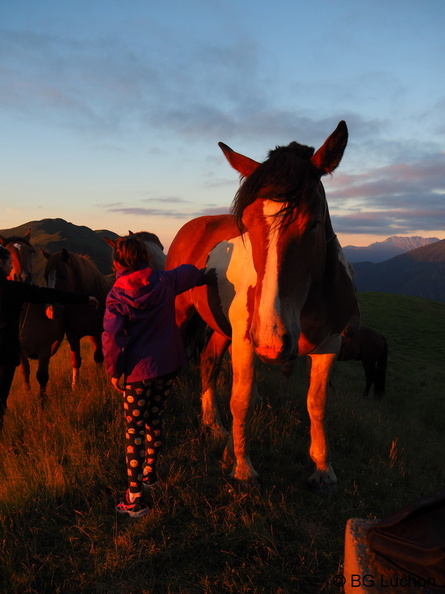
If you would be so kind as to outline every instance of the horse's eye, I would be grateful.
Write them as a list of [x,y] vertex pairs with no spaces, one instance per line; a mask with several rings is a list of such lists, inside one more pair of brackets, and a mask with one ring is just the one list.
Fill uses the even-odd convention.
[[308,226],[307,229],[308,232],[312,232],[316,230],[319,225],[321,224],[321,220],[320,219],[316,219],[316,220],[311,221]]

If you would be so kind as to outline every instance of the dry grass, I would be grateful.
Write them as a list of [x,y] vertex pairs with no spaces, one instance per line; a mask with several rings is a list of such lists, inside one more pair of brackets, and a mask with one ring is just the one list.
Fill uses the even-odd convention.
[[[443,336],[445,305],[394,296],[362,295],[364,322],[386,334],[391,348],[387,395],[382,402],[361,399],[364,379],[360,363],[337,363],[328,418],[333,464],[339,480],[339,493],[322,498],[306,490],[304,482],[308,475],[308,425],[305,404],[304,361],[300,362],[293,378],[293,400],[285,410],[276,407],[277,368],[260,368],[261,404],[255,411],[252,423],[252,459],[262,478],[261,487],[244,491],[234,486],[220,462],[224,444],[201,433],[199,424],[198,379],[193,367],[181,377],[166,413],[166,439],[160,470],[163,481],[154,493],[151,514],[137,522],[115,516],[114,502],[125,486],[120,398],[111,388],[102,370],[96,368],[85,343],[81,385],[72,393],[69,383],[69,361],[66,344],[51,364],[50,394],[45,412],[40,409],[36,383],[32,394],[27,392],[17,372],[0,446],[0,535],[2,568],[0,592],[14,593],[77,592],[120,593],[297,593],[337,592],[331,577],[341,570],[345,522],[350,517],[380,517],[416,497],[445,485],[445,469],[436,463],[444,454],[444,403]],[[226,408],[231,375],[227,366],[220,381],[221,405]]]

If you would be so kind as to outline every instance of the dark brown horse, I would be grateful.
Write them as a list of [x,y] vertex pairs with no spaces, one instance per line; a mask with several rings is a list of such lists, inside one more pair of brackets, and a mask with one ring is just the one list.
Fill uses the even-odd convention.
[[[197,311],[213,332],[203,354],[202,372],[212,378],[212,370],[231,342],[233,378],[230,406],[233,420],[231,434],[225,456],[234,462],[232,476],[240,481],[255,481],[257,474],[250,461],[248,427],[256,394],[254,378],[255,354],[267,363],[281,364],[298,356],[309,355],[312,362],[307,402],[311,425],[310,454],[316,469],[309,481],[313,487],[335,488],[336,478],[329,462],[324,420],[329,375],[340,346],[340,336],[353,317],[358,325],[358,304],[350,272],[332,227],[321,177],[333,171],[339,164],[346,146],[348,134],[345,122],[341,122],[318,151],[295,142],[270,152],[267,160],[261,164],[219,143],[230,164],[245,178],[232,205],[233,215],[208,216],[192,220],[179,231],[168,252],[166,269],[170,269],[184,262],[192,263],[201,268],[206,265],[209,277],[213,277],[213,284],[194,289],[177,297],[177,322],[182,329]],[[215,400],[214,383],[203,381],[202,414],[204,423],[214,430],[220,426]]]
[[386,373],[388,354],[388,347],[387,342],[384,336],[378,332],[365,326],[361,326],[358,333],[352,336],[343,337],[341,347],[337,357],[337,361],[347,361],[354,360],[361,361],[364,369],[366,383],[364,391],[364,397],[368,396],[371,388],[374,384],[374,395],[376,399],[382,399],[385,393]]
[[94,347],[94,359],[97,364],[103,362],[103,356],[101,339],[106,296],[111,286],[112,280],[104,276],[88,256],[73,253],[63,248],[62,250],[52,255],[45,253],[47,260],[45,272],[45,277],[48,287],[95,296],[99,303],[98,310],[86,305],[64,305],[63,310],[63,323],[66,337],[71,348],[72,378],[72,385],[75,386],[78,380],[81,364],[80,339],[86,336],[90,337]]
[[[51,314],[51,319],[47,316],[48,307],[43,304],[26,303],[23,307],[20,322],[19,333],[21,349],[20,359],[22,371],[26,385],[30,390],[30,370],[29,359],[37,360],[36,378],[40,388],[40,395],[43,403],[46,396],[46,391],[49,378],[49,369],[50,359],[57,351],[64,337],[63,322],[61,318],[61,306],[50,306]],[[22,282],[31,283],[33,278],[33,258],[35,250],[31,243],[31,229],[23,236],[13,236],[6,238],[0,237],[0,243],[10,251],[12,259],[13,268],[9,277],[10,279]]]
[[35,248],[30,244],[31,234],[31,229],[28,229],[24,236],[16,236],[16,235],[6,238],[0,235],[0,245],[2,245],[11,253],[12,270],[9,279],[21,282],[30,283],[32,282],[32,260],[35,253]]

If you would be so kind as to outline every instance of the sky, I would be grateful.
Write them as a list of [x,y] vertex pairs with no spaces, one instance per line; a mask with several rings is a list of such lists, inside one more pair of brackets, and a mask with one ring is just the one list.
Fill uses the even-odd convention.
[[189,220],[202,215],[228,212],[240,180],[217,146],[219,141],[258,161],[266,160],[269,150],[295,140],[318,149],[341,120],[347,121],[350,139],[341,163],[333,175],[323,178],[333,225],[342,245],[367,245],[394,235],[445,238],[445,1],[437,0],[199,0],[0,0],[0,170],[1,228],[5,229],[45,218],[61,218],[76,224],[123,234],[144,230],[156,233],[167,249],[178,229]]

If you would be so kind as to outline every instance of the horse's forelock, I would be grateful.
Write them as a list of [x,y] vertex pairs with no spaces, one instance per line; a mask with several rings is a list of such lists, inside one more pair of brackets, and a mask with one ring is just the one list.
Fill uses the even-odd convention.
[[268,159],[277,158],[282,158],[287,155],[291,155],[299,159],[305,160],[309,160],[313,156],[315,149],[306,145],[302,145],[295,141],[286,146],[278,146],[270,151],[269,150]]
[[248,177],[244,180],[237,192],[231,207],[231,211],[240,225],[244,209],[258,198],[269,199],[279,202],[287,203],[283,206],[282,213],[287,218],[296,205],[307,205],[309,208],[314,197],[314,191],[320,180],[320,175],[312,165],[310,159],[314,153],[314,148],[292,142],[288,146],[278,147],[270,151],[268,159],[259,165],[257,169]]

